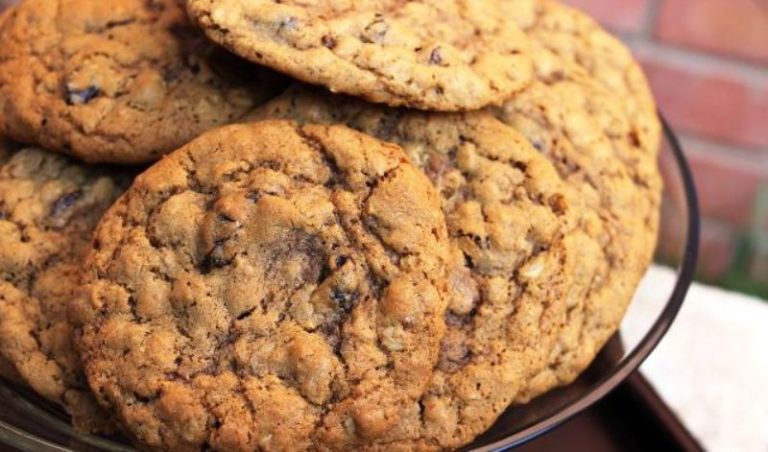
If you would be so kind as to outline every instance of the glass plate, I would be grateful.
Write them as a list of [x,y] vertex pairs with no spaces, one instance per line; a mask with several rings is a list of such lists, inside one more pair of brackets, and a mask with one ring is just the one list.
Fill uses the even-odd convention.
[[[680,237],[679,243],[665,246],[667,257],[679,263],[677,280],[670,287],[651,287],[659,301],[652,307],[634,310],[630,307],[618,333],[609,341],[589,368],[572,384],[552,391],[526,404],[508,409],[488,431],[464,449],[485,451],[508,449],[537,437],[586,409],[606,395],[632,373],[652,351],[669,328],[681,306],[694,274],[698,250],[699,218],[695,188],[691,174],[678,141],[666,122],[662,118],[665,140],[659,161],[664,179],[666,204],[661,217],[663,231],[673,231],[675,237]],[[129,451],[134,450],[124,439],[79,434],[72,429],[65,414],[61,409],[25,388],[0,380],[0,445],[2,450],[37,451]],[[647,279],[640,284],[651,284]]]

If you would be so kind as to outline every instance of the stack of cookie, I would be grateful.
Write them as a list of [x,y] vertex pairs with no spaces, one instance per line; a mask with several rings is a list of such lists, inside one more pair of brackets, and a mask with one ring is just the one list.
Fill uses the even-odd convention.
[[98,434],[121,432],[142,447],[157,450],[431,450],[460,448],[488,429],[503,411],[577,378],[616,329],[655,248],[661,187],[656,161],[660,130],[644,76],[625,48],[582,14],[551,0],[278,1],[274,0],[24,0],[0,16],[0,151],[0,373],[64,407],[78,430]]

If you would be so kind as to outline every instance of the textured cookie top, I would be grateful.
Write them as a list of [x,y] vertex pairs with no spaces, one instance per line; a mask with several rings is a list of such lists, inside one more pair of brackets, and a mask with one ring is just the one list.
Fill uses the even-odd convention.
[[573,283],[588,287],[587,295],[569,311],[568,318],[550,358],[550,363],[538,377],[531,380],[530,386],[517,401],[523,402],[556,386],[570,383],[589,365],[604,343],[617,329],[636,286],[650,261],[655,245],[658,216],[659,192],[651,191],[638,184],[628,168],[617,158],[613,143],[606,135],[599,119],[606,112],[600,100],[613,101],[598,90],[585,89],[585,84],[562,80],[548,85],[538,83],[506,105],[501,119],[521,132],[553,163],[567,184],[577,192],[576,210],[581,217],[579,230],[593,243],[591,247],[597,249],[594,259],[576,261],[578,279]]
[[176,0],[25,0],[6,12],[0,24],[0,131],[21,142],[38,143],[49,149],[70,154],[88,162],[138,163],[157,159],[211,127],[233,121],[273,93],[279,85],[278,77],[266,70],[242,61],[207,42],[203,34],[192,26]]
[[603,106],[604,112],[592,110],[598,116],[609,139],[615,142],[616,157],[622,160],[633,177],[653,190],[658,186],[658,172],[655,160],[648,157],[658,155],[661,130],[654,101],[643,71],[626,46],[606,31],[589,16],[573,8],[552,0],[516,0],[517,13],[515,19],[531,40],[536,69],[536,78],[589,78],[591,83],[601,86],[602,91],[610,93]]
[[98,410],[83,377],[79,358],[73,349],[71,327],[67,320],[67,305],[80,283],[79,272],[93,230],[99,219],[126,184],[128,178],[103,168],[83,166],[65,157],[37,149],[30,148],[8,153],[7,160],[0,167],[0,353],[26,383],[43,396],[63,405],[72,416],[76,427],[89,431],[109,430],[108,416]]
[[527,380],[541,371],[569,308],[583,298],[582,287],[574,286],[565,268],[576,268],[568,262],[575,259],[590,260],[596,253],[587,246],[576,249],[581,237],[572,233],[574,216],[567,191],[552,166],[522,136],[487,113],[448,114],[416,112],[375,106],[355,99],[294,87],[254,113],[253,117],[290,117],[306,123],[342,123],[402,146],[414,162],[423,169],[441,193],[450,236],[463,255],[465,266],[451,276],[453,295],[445,318],[448,328],[441,346],[440,358],[428,390],[418,403],[410,406],[407,417],[390,434],[366,445],[369,449],[406,448],[457,448],[486,430],[527,385]]
[[491,104],[498,104],[526,85],[530,79],[530,61],[527,54],[527,39],[511,18],[515,12],[514,2],[485,0],[454,0],[382,1],[360,0],[310,2],[295,0],[188,0],[187,5],[192,17],[203,27],[210,38],[246,58],[279,70],[304,81],[325,86],[333,91],[361,96],[373,102],[407,106],[429,110],[451,111],[475,109]]
[[586,368],[609,337],[616,331],[637,284],[652,258],[658,229],[661,183],[657,160],[659,123],[643,74],[626,49],[583,14],[553,2],[520,0],[519,5],[528,4],[529,16],[524,26],[531,37],[536,81],[495,111],[498,117],[521,132],[546,156],[551,160],[567,183],[577,191],[582,219],[580,228],[601,250],[597,260],[578,262],[580,283],[589,285],[589,295],[571,310],[549,365],[521,395],[518,402],[523,402],[558,385],[570,383]]
[[100,223],[89,262],[89,296],[72,307],[82,327],[81,346],[89,380],[99,399],[115,408],[129,431],[147,446],[172,450],[198,449],[206,445],[221,450],[294,450],[315,447],[347,448],[390,431],[425,389],[438,355],[446,302],[449,243],[438,196],[428,179],[410,164],[400,149],[340,126],[299,126],[284,121],[232,126],[208,132],[146,171]]

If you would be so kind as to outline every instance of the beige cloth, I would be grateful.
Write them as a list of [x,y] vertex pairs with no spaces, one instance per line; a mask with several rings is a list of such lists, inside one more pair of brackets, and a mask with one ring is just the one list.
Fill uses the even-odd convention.
[[[768,302],[696,283],[691,288],[683,308],[668,334],[640,369],[652,383],[664,399],[708,451],[768,452],[768,319]],[[643,323],[652,321],[667,296],[676,276],[669,268],[652,267],[644,279],[622,327],[622,333],[630,345],[648,329]]]

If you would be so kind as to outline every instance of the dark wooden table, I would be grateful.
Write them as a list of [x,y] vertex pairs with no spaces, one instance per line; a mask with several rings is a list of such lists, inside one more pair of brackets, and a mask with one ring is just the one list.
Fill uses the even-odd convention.
[[704,450],[640,373],[636,373],[610,394],[588,410],[548,433],[535,440],[515,449],[515,451],[528,452],[574,451],[605,452],[690,451],[695,452]]

